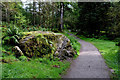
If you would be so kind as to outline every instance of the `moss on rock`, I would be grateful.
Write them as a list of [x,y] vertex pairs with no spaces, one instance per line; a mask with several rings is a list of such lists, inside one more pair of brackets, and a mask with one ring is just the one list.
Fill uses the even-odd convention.
[[32,32],[28,32],[24,33],[26,32],[23,33],[24,35],[20,41],[19,40],[20,44],[19,46],[20,48],[24,54],[25,55],[29,57],[34,57],[32,56],[41,57],[46,57],[48,58],[49,56],[49,58],[60,57],[58,58],[65,59],[62,57],[66,57],[65,58],[70,56],[71,57],[75,55],[76,54],[71,45],[70,44],[70,40],[65,36],[61,34],[57,34],[52,32],[46,32],[38,31],[34,31]]
[[41,32],[40,35],[35,36],[37,35],[32,35],[32,37],[28,37],[24,39],[23,38],[20,42],[20,46],[25,54],[26,55],[30,57],[35,56],[43,57],[41,56],[48,54],[53,54],[53,50],[49,43],[48,44],[48,40],[41,35]]

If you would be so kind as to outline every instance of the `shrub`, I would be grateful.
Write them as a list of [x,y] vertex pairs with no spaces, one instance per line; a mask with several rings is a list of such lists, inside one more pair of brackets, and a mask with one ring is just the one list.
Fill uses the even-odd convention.
[[116,42],[116,46],[120,46],[120,38],[117,38],[112,41]]
[[18,60],[14,55],[10,55],[8,56],[2,56],[2,62],[6,63],[13,62]]
[[21,56],[20,55],[19,60],[24,61],[28,60],[27,59],[27,57],[25,56]]
[[108,40],[107,36],[105,35],[101,36],[99,36],[99,40],[100,39]]
[[119,42],[120,40],[120,38],[116,38],[112,41]]
[[120,41],[115,45],[120,46]]

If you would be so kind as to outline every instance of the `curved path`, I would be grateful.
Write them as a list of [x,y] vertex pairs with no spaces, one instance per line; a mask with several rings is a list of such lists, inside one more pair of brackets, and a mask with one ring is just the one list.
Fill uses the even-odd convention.
[[80,54],[77,59],[73,60],[73,61],[70,67],[67,72],[68,73],[61,78],[101,78],[101,80],[103,80],[103,78],[106,80],[106,79],[109,80],[110,76],[110,72],[107,66],[104,61],[104,60],[101,55],[97,48],[90,43],[84,41],[71,34],[69,35],[76,37],[81,45]]

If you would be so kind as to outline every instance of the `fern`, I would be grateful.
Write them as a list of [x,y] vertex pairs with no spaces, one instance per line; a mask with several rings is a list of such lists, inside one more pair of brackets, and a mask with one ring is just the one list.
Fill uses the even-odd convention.
[[12,44],[16,45],[19,44],[19,41],[21,34],[18,28],[14,25],[9,25],[11,26],[7,29],[6,34],[3,40],[5,44],[11,44],[14,45]]

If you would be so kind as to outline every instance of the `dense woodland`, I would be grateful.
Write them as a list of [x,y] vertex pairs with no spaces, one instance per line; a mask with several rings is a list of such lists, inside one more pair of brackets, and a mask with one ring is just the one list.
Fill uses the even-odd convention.
[[97,3],[93,2],[93,3],[88,2],[86,3],[68,2],[51,2],[53,3],[45,2],[30,2],[26,4],[25,8],[22,7],[24,3],[20,2],[11,3],[7,2],[3,2],[2,4],[1,2],[2,12],[2,20],[3,22],[7,22],[9,24],[11,23],[17,25],[20,29],[24,29],[24,30],[32,28],[33,25],[35,29],[42,28],[48,28],[53,31],[61,31],[67,29],[69,29],[73,31],[77,31],[79,35],[80,34],[90,37],[99,37],[102,35],[104,35],[110,38],[110,39],[114,39],[119,36],[120,36],[120,29],[119,24],[120,26],[119,19],[119,9],[120,3],[110,2],[106,2]]
[[[72,32],[72,33],[83,37],[80,37],[81,39],[92,42],[96,47],[102,51],[101,53],[107,53],[102,55],[104,56],[104,57],[107,62],[108,65],[115,70],[115,76],[120,77],[118,73],[119,72],[120,65],[119,67],[117,66],[116,68],[116,64],[119,64],[120,60],[120,59],[117,58],[120,56],[120,50],[118,50],[118,46],[120,46],[120,2],[38,2],[33,0],[33,1],[25,3],[21,2],[1,2],[0,4],[0,8],[2,11],[2,23],[0,26],[0,31],[2,28],[2,36],[0,36],[2,40],[2,57],[4,57],[5,58],[1,60],[3,61],[1,62],[8,63],[12,61],[11,59],[15,59],[17,62],[17,59],[12,56],[11,58],[10,54],[13,54],[12,49],[14,46],[19,44],[20,37],[24,35],[20,33],[34,31],[51,31],[56,33],[60,33],[64,34],[66,32]],[[59,77],[57,72],[58,70],[59,74],[67,68],[68,68],[69,64],[69,63],[64,64],[64,62],[54,62],[50,61],[46,62],[46,59],[41,60],[40,58],[38,61],[44,61],[40,65],[36,63],[33,63],[38,60],[34,60],[30,63],[23,62],[18,64],[14,62],[13,66],[11,65],[8,66],[7,64],[3,65],[6,68],[2,70],[5,72],[3,75],[3,78],[10,78],[8,77],[15,78],[26,78],[26,76],[29,78],[33,78],[34,76],[31,77],[31,73],[26,73],[26,75],[18,76],[23,72],[20,72],[23,70],[18,70],[14,74],[14,70],[10,70],[12,71],[8,76],[7,72],[8,74],[10,69],[15,69],[10,66],[22,69],[20,68],[23,64],[27,65],[23,67],[26,69],[22,71],[27,72],[31,69],[29,67],[27,64],[36,65],[36,71],[39,66],[46,69],[49,68],[49,70],[48,70],[47,69],[45,74],[44,76],[41,71],[40,76],[36,76],[37,78],[42,77],[40,78],[45,78],[47,74],[47,78],[50,77],[54,78],[55,77]],[[79,52],[80,44],[77,43],[77,40],[67,34],[65,34],[70,40],[73,44],[72,47]],[[57,75],[50,75],[46,72],[50,70],[52,64],[56,64],[54,63],[61,65],[59,66],[63,66],[63,68],[53,70],[53,74],[55,73]],[[33,71],[31,70],[32,73],[38,74],[37,72]],[[21,58],[20,59],[20,60],[25,59],[25,57]],[[58,66],[54,65],[56,66],[54,67],[60,67]],[[19,67],[15,66],[19,65]]]

